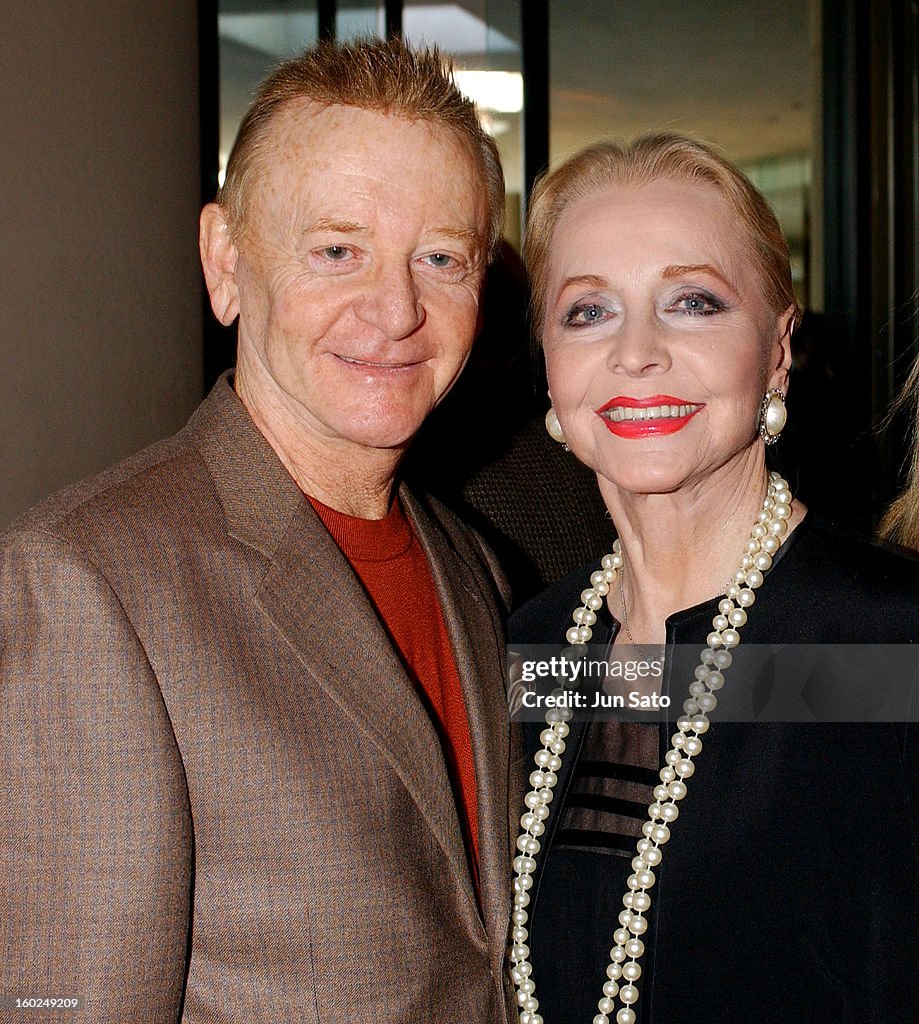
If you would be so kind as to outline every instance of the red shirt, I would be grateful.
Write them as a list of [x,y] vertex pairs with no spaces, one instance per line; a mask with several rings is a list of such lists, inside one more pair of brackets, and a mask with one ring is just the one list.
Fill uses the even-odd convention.
[[468,721],[460,680],[438,597],[426,556],[397,498],[385,519],[371,520],[354,517],[330,508],[308,495],[311,504],[360,579],[407,670],[423,698],[440,737],[464,830],[474,877],[477,878],[477,805],[474,764]]

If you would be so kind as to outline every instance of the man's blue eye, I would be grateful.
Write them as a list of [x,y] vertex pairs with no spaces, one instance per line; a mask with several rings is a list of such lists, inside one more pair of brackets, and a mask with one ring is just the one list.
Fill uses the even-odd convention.
[[445,267],[449,265],[451,261],[451,257],[449,255],[441,253],[435,253],[428,257],[431,264],[437,267]]
[[336,245],[326,247],[323,251],[324,255],[329,259],[335,261],[339,261],[343,259],[348,255],[348,251],[345,247]]

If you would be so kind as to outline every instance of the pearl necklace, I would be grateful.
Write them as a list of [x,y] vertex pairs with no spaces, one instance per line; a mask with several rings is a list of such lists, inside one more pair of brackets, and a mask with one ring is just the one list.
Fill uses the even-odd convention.
[[[787,483],[777,472],[771,472],[763,505],[738,567],[722,598],[686,700],[655,788],[628,881],[604,983],[593,1024],[610,1024],[610,1016],[616,1009],[616,996],[624,1004],[615,1015],[616,1024],[635,1024],[636,1016],[632,1006],[639,998],[637,983],[642,971],[639,961],[645,949],[641,936],[646,932],[651,899],[649,892],[656,880],[654,870],[662,862],[662,846],[670,839],[670,826],[679,816],[678,802],[687,795],[687,781],[695,771],[694,757],[702,751],[702,735],[710,728],[708,715],[717,705],[716,691],[724,685],[723,671],[732,663],[731,649],[740,643],[739,629],[747,622],[747,612],[785,536],[793,499]],[[531,791],[525,795],[526,811],[519,820],[523,830],[515,843],[519,853],[514,859],[511,972],[516,989],[520,1024],[542,1024],[528,949],[527,910],[540,844],[558,776],[572,712],[565,708],[549,710],[540,739],[544,747],[535,754],[536,769],[530,776]],[[569,645],[587,645],[604,599],[624,566],[618,538],[581,595],[582,604],[573,614],[574,625],[565,633]]]

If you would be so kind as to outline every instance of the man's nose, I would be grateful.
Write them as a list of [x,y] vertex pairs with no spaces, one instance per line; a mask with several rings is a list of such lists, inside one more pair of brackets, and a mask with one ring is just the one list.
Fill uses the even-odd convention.
[[379,265],[371,279],[365,283],[365,289],[356,306],[356,311],[361,320],[377,328],[390,339],[406,338],[423,322],[425,314],[417,284],[411,272],[410,266],[393,262]]
[[625,316],[617,332],[608,357],[608,365],[612,370],[625,373],[631,376],[644,376],[664,372],[670,368],[672,361],[666,326],[653,317]]

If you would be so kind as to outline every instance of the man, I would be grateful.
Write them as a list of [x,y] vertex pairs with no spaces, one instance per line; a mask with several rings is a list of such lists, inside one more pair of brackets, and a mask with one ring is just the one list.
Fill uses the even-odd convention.
[[[240,317],[236,376],[223,378],[183,431],[104,474],[58,495],[13,526],[0,548],[0,700],[2,704],[0,851],[2,1021],[24,1020],[15,998],[80,998],[87,1022],[329,1022],[365,1019],[397,1024],[508,1019],[502,962],[508,921],[508,734],[495,577],[487,552],[443,509],[396,487],[396,471],[411,438],[460,373],[474,338],[484,266],[500,232],[503,186],[495,149],[434,55],[389,42],[320,48],[282,67],[267,81],[241,128],[219,200],[201,213],[201,255],[213,309],[223,324]],[[37,1008],[28,1020],[61,1020],[61,1011]]]

